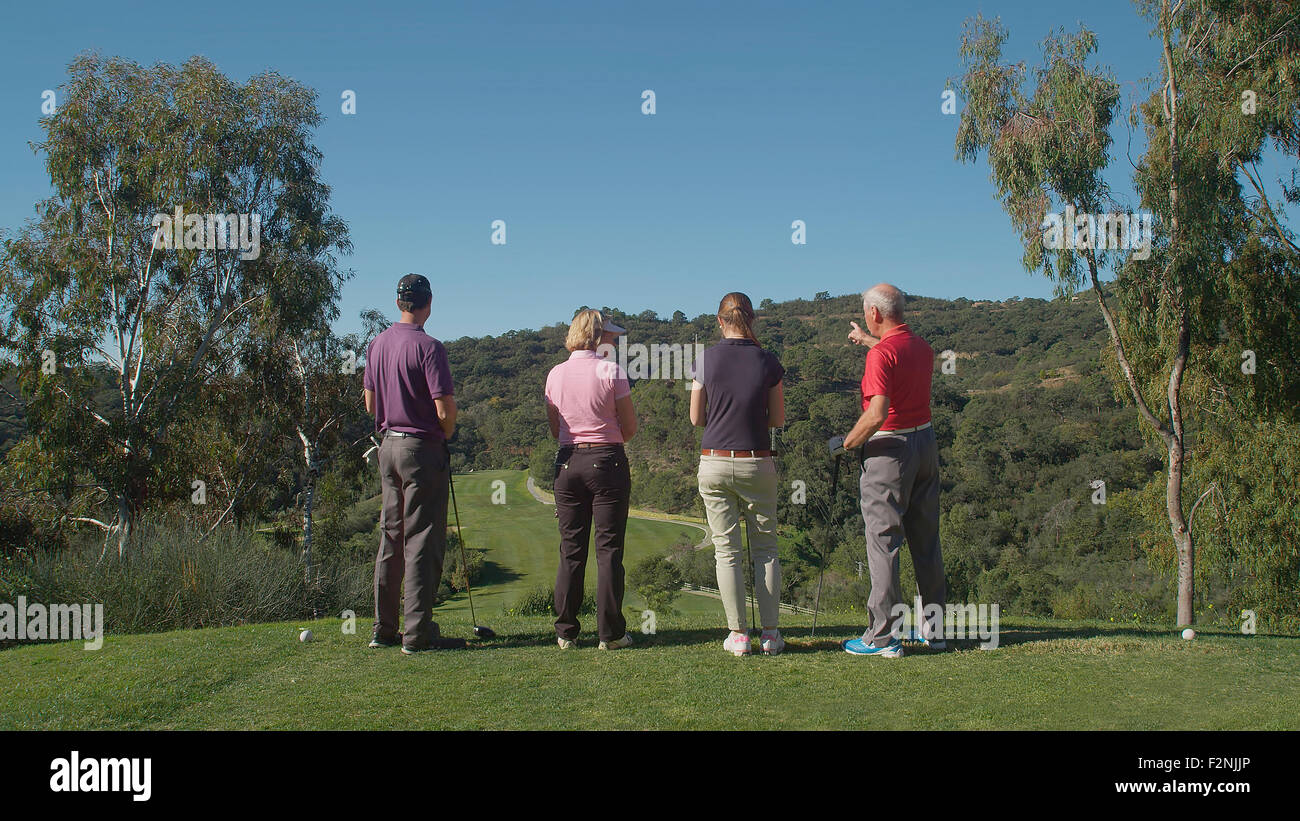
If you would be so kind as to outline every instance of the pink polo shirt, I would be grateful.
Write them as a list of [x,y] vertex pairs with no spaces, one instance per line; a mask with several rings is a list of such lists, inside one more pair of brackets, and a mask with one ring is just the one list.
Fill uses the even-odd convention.
[[595,351],[579,350],[571,353],[569,359],[551,369],[546,379],[545,396],[547,405],[557,408],[559,417],[559,444],[564,445],[579,443],[623,443],[624,439],[617,419],[616,400],[630,395],[630,386],[625,372],[617,363],[600,358]]

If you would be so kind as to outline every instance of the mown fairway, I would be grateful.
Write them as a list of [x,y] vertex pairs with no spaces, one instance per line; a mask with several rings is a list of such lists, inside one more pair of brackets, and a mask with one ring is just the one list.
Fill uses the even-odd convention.
[[[488,623],[527,591],[538,586],[553,587],[559,560],[559,535],[553,507],[538,502],[526,489],[527,472],[499,470],[459,474],[455,478],[456,494],[467,548],[486,550],[484,580],[474,591],[474,603],[481,622]],[[624,564],[629,570],[647,556],[664,552],[681,540],[696,544],[706,536],[696,528],[664,521],[650,521],[632,518],[628,520]],[[686,612],[716,612],[720,624],[722,608],[718,601],[695,595],[683,595],[675,605]],[[438,608],[436,619],[447,613],[469,613],[467,597],[461,594]],[[596,588],[594,536],[586,576],[586,591],[594,595]],[[505,481],[505,504],[493,504],[493,481]],[[630,619],[633,611],[640,612],[641,599],[629,590],[625,599]],[[595,623],[594,616],[583,618],[584,631]],[[448,521],[455,525],[451,513]]]

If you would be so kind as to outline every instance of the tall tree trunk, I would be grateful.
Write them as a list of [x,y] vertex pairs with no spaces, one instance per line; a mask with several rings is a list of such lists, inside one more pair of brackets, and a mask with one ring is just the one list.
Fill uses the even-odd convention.
[[118,557],[123,558],[132,531],[131,502],[128,490],[124,488],[118,495],[118,511],[117,516],[111,529],[107,535],[110,539],[115,534],[117,538]]
[[311,584],[313,567],[312,560],[314,499],[314,493],[319,467],[317,459],[315,442],[305,434],[302,428],[298,427],[297,432],[303,444],[304,459],[306,468],[303,509],[303,553],[307,583]]
[[1169,450],[1169,473],[1166,496],[1171,529],[1178,559],[1177,623],[1180,627],[1192,625],[1193,621],[1193,608],[1194,554],[1192,533],[1184,520],[1182,508],[1183,448],[1180,442]]
[[306,578],[310,585],[312,578],[313,565],[312,560],[314,495],[315,479],[314,474],[309,473],[305,490],[303,520],[303,550]]
[[116,535],[119,559],[124,556],[132,532],[135,513],[139,506],[140,484],[136,476],[134,461],[135,454],[131,439],[128,438],[124,444],[124,473],[117,495],[118,508],[117,515],[108,537]]
[[1191,625],[1193,618],[1193,582],[1194,558],[1192,537],[1184,516],[1182,498],[1183,473],[1186,455],[1184,427],[1181,409],[1181,384],[1190,353],[1190,322],[1187,313],[1186,299],[1181,283],[1183,253],[1180,228],[1180,176],[1178,87],[1171,42],[1174,21],[1169,0],[1164,0],[1162,12],[1162,42],[1167,76],[1169,169],[1170,246],[1165,278],[1179,321],[1177,346],[1169,377],[1167,395],[1170,423],[1166,441],[1168,448],[1167,510],[1178,561],[1177,621],[1179,626]]

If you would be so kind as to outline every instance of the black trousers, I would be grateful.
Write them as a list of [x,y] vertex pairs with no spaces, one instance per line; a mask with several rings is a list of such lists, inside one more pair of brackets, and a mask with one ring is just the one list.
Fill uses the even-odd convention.
[[580,627],[578,616],[584,594],[584,580],[592,529],[594,523],[598,577],[597,602],[598,638],[604,642],[622,638],[626,631],[626,620],[622,610],[625,573],[623,563],[624,543],[630,496],[630,471],[623,445],[615,444],[587,448],[561,447],[556,456],[554,487],[560,538],[560,559],[555,590],[556,631],[558,636],[570,640],[577,638]]

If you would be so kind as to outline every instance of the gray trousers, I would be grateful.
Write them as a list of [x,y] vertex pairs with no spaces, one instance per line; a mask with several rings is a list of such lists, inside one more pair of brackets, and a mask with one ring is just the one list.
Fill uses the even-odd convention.
[[[899,551],[905,537],[911,553],[919,592],[925,609],[935,603],[941,612],[945,604],[946,589],[939,535],[939,464],[935,434],[932,427],[911,433],[875,436],[865,445],[860,487],[871,586],[868,602],[871,623],[862,636],[863,642],[883,646],[889,644],[895,631],[901,630],[901,614],[892,612],[901,601],[899,573]],[[942,621],[929,619],[924,627],[926,636],[942,638]],[[922,614],[913,614],[918,621]]]
[[441,577],[446,546],[449,476],[447,453],[443,441],[385,436],[379,450],[379,466],[382,484],[381,538],[375,565],[375,628],[383,637],[390,638],[398,632],[399,607],[404,593],[405,617],[403,644],[409,648],[423,648],[440,635],[439,627],[432,619],[433,600]]

